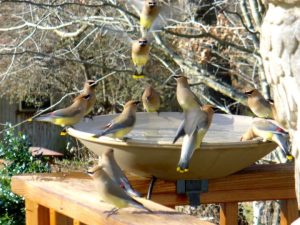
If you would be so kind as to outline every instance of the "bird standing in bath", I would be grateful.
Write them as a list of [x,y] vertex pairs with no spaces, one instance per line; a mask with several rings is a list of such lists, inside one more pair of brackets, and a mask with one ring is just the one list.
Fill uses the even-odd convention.
[[88,100],[89,101],[91,96],[82,94],[75,98],[73,104],[68,107],[51,112],[44,115],[42,115],[33,119],[33,121],[49,122],[50,123],[64,127],[65,126],[69,126],[73,125],[77,123],[82,119],[86,112],[88,104]]
[[190,88],[187,80],[188,78],[184,76],[178,75],[174,76],[174,77],[177,83],[176,94],[177,100],[179,104],[185,113],[186,111],[193,109],[199,109],[200,106],[202,106],[202,104],[197,96],[192,92]]
[[274,114],[273,116],[274,108],[273,104],[266,100],[260,92],[256,89],[252,89],[252,90],[245,92],[248,98],[247,103],[248,101],[248,105],[252,112],[257,116],[261,118],[270,118],[274,119]]
[[130,132],[132,130],[136,120],[136,116],[137,104],[141,103],[140,102],[140,101],[129,100],[125,105],[122,113],[111,121],[105,126],[105,130],[104,130],[99,133],[94,135],[93,137],[99,137],[105,135],[110,134],[115,138],[117,138],[125,140],[124,136]]
[[88,95],[90,96],[90,100],[89,98],[87,106],[86,110],[85,115],[86,116],[92,111],[94,106],[96,102],[96,98],[95,89],[97,85],[97,83],[93,80],[87,80],[84,85],[83,92],[82,91],[81,95]]
[[141,14],[140,15],[140,21],[141,31],[142,37],[146,37],[147,35],[148,30],[150,29],[154,21],[158,15],[160,10],[160,8],[158,5],[158,4],[157,0],[144,0],[144,2]]
[[144,78],[144,74],[143,73],[144,67],[148,61],[149,59],[149,55],[150,49],[148,41],[144,38],[141,38],[137,40],[132,42],[132,60],[134,64],[135,68],[135,72],[133,76],[134,79]]
[[115,208],[112,209],[109,213],[109,215],[116,213],[119,209],[131,206],[137,208],[147,210],[148,212],[152,212],[152,211],[148,209],[139,202],[135,200],[129,195],[111,179],[107,173],[102,165],[98,165],[89,170],[88,169],[88,173],[93,179],[94,184],[97,192],[98,192],[100,199],[101,200],[107,203],[112,204]]
[[[213,105],[205,105],[199,110],[192,110],[181,124],[174,139],[174,144],[179,137],[184,136],[183,139],[180,158],[177,168],[177,171],[181,173],[188,172],[189,162],[195,150],[200,147],[203,139],[211,124],[214,113]],[[188,129],[189,133],[186,132]]]
[[160,107],[160,97],[158,93],[153,87],[149,85],[145,89],[142,96],[142,101],[144,109],[148,112],[158,112]]
[[292,157],[289,151],[288,138],[289,138],[288,133],[287,133],[281,128],[269,120],[259,118],[255,118],[252,123],[250,128],[244,133],[240,140],[242,141],[251,140],[257,137],[259,137],[263,138],[263,141],[271,141],[276,143],[282,150],[288,159],[291,161]]
[[137,197],[140,197],[140,194],[132,188],[132,187],[124,173],[119,166],[116,161],[114,157],[114,150],[112,149],[108,149],[103,153],[101,158],[102,160],[102,165],[104,169],[107,174],[115,183],[126,191],[129,195]]

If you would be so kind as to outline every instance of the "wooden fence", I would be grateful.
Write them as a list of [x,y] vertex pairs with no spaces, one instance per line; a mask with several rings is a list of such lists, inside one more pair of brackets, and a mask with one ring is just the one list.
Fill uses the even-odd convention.
[[[21,131],[27,135],[28,135],[31,142],[33,146],[39,146],[51,149],[59,150],[63,150],[65,147],[66,141],[68,137],[62,136],[59,135],[62,129],[61,127],[55,126],[47,123],[29,122],[17,127],[17,131]],[[9,102],[4,99],[0,99],[0,131],[4,128],[3,124],[7,123],[16,124],[27,119],[34,114],[31,112],[19,111],[19,104],[9,104]]]

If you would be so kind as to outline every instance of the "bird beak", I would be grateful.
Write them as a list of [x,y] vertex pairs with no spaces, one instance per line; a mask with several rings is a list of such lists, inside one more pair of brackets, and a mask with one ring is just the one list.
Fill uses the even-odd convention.
[[214,106],[212,108],[214,112],[219,109],[218,107]]
[[249,91],[244,92],[244,94],[249,95],[251,95],[253,92],[253,90]]
[[89,100],[91,96],[92,95],[86,95],[82,97],[86,100]]
[[145,40],[143,41],[139,41],[140,46],[146,46],[148,42],[149,41]]
[[91,175],[94,173],[88,170],[86,170],[86,174]]
[[96,87],[98,84],[98,82],[95,82],[90,85],[92,87]]
[[156,2],[149,2],[149,7],[152,8],[156,6]]
[[183,76],[177,75],[173,75],[173,78],[176,80],[180,78],[181,77]]

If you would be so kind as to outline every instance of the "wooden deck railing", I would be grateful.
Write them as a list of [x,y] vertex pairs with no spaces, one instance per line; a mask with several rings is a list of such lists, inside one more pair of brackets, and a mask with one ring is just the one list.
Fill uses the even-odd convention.
[[[158,180],[154,187],[153,191],[152,200],[163,205],[157,204],[147,200],[141,199],[144,204],[155,211],[153,215],[131,208],[123,209],[116,215],[106,218],[104,211],[109,210],[111,206],[99,202],[91,180],[85,174],[79,173],[73,173],[71,174],[57,174],[31,175],[15,176],[12,180],[12,190],[16,193],[25,197],[26,201],[26,220],[28,225],[92,224],[149,224],[153,225],[158,224],[211,224],[192,217],[176,213],[175,211],[164,206],[174,207],[176,205],[183,205],[188,203],[186,195],[177,195],[175,182],[170,182]],[[220,225],[237,225],[238,206],[238,202],[261,200],[281,200],[281,210],[280,225],[287,225],[299,217],[297,207],[294,186],[294,173],[293,164],[285,164],[283,165],[255,165],[227,177],[209,180],[208,183],[208,192],[201,194],[201,203],[221,203],[220,220]],[[147,191],[149,180],[130,176],[129,178],[135,188],[143,194]]]

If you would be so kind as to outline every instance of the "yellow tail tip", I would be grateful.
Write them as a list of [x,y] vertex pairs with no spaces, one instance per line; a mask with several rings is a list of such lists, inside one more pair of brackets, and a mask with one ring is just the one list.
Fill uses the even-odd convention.
[[291,155],[287,155],[287,159],[291,161],[292,159],[293,161],[293,156]]
[[60,136],[66,136],[67,134],[67,132],[65,131],[61,131],[60,134]]
[[142,79],[146,76],[143,75],[132,75],[133,79]]
[[189,169],[185,168],[187,169],[183,169],[178,166],[176,170],[177,170],[177,172],[181,173],[185,173],[189,171]]

